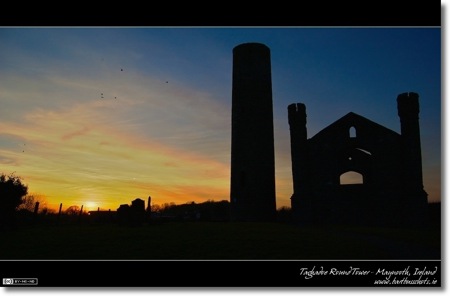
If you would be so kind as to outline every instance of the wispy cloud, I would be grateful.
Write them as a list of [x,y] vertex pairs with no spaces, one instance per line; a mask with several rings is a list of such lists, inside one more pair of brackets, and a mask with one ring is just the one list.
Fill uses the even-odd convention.
[[[274,103],[277,205],[289,205],[292,192],[292,183],[287,105],[299,101],[307,104],[309,137],[351,110],[390,128],[399,128],[394,99],[385,100],[399,91],[410,90],[411,85],[418,88],[424,99],[421,109],[421,120],[425,187],[439,200],[440,177],[439,164],[439,116],[436,112],[439,101],[439,72],[432,67],[416,71],[419,64],[407,62],[421,60],[439,67],[438,57],[397,43],[384,42],[387,31],[381,30],[359,31],[357,51],[340,42],[331,57],[329,48],[320,44],[321,40],[328,43],[331,37],[346,37],[355,42],[354,29],[349,36],[347,30],[216,30],[209,30],[83,29],[5,29],[1,31],[0,66],[0,169],[6,173],[14,171],[26,178],[31,190],[49,196],[54,203],[80,203],[88,198],[97,201],[102,208],[114,207],[135,197],[152,195],[154,202],[177,202],[215,198],[228,199],[231,126],[231,89],[232,47],[254,37],[270,45],[272,54]],[[371,58],[359,48],[368,44],[380,47]],[[400,72],[389,72],[400,80],[388,81],[380,69],[392,69]],[[412,40],[400,30],[392,36],[396,40]],[[360,84],[353,73],[372,74]],[[408,61],[384,59],[400,52]],[[338,52],[345,60],[332,58]],[[429,42],[419,42],[423,48],[429,46]],[[427,41],[431,36],[428,31],[423,33]],[[325,33],[317,40],[316,31]],[[434,43],[439,45],[439,38],[432,37]],[[371,67],[375,63],[381,67]]]
[[1,88],[12,98],[23,98],[17,102],[5,97],[15,108],[15,116],[2,117],[1,124],[3,128],[0,135],[14,136],[26,144],[15,151],[2,145],[4,170],[19,170],[30,186],[31,190],[48,195],[55,204],[60,200],[72,203],[88,199],[101,201],[110,205],[127,202],[135,196],[154,195],[155,201],[167,202],[209,198],[226,199],[228,187],[228,154],[227,156],[228,137],[223,137],[228,131],[227,121],[229,114],[210,95],[191,90],[172,80],[171,84],[128,70],[127,74],[119,73],[115,76],[92,78],[79,77],[47,76],[44,89],[32,78],[13,78]]

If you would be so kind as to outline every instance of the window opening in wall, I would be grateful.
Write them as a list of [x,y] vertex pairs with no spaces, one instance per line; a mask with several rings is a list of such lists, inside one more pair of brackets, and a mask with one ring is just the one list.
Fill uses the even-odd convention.
[[359,184],[363,184],[363,175],[357,172],[353,171],[349,171],[340,175],[340,185]]
[[350,138],[356,138],[356,129],[353,125],[351,128],[350,126],[349,133]]

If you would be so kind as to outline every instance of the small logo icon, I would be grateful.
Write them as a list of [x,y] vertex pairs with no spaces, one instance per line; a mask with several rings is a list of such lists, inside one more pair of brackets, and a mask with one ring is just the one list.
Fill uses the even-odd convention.
[[23,286],[32,285],[38,285],[38,279],[36,278],[3,278],[3,285],[25,285]]
[[3,285],[12,285],[13,283],[13,279],[9,278],[3,278]]

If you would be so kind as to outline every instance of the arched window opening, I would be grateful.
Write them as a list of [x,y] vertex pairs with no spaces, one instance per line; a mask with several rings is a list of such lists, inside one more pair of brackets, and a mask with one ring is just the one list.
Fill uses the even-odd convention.
[[363,184],[363,175],[357,172],[353,171],[349,171],[340,175],[340,185],[361,184]]
[[349,137],[352,138],[356,138],[356,128],[353,126],[351,126],[349,130]]

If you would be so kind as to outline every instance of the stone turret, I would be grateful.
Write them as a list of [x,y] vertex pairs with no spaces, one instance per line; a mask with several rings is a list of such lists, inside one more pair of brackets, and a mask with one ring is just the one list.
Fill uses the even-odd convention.
[[419,117],[419,95],[413,92],[398,94],[397,101],[398,114],[400,118],[403,156],[403,175],[404,193],[403,200],[407,211],[412,217],[416,217],[416,221],[421,225],[421,220],[426,220],[427,194],[424,190],[423,183],[422,162]]
[[292,171],[293,181],[293,194],[291,197],[291,206],[295,221],[301,221],[305,223],[311,220],[310,215],[310,198],[308,193],[310,185],[308,181],[308,168],[309,170],[308,159],[307,132],[306,123],[307,123],[306,106],[301,103],[296,103],[288,106],[288,119],[290,128],[291,150]]

